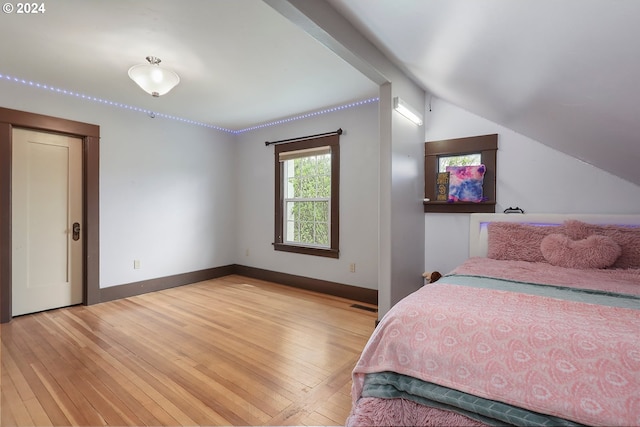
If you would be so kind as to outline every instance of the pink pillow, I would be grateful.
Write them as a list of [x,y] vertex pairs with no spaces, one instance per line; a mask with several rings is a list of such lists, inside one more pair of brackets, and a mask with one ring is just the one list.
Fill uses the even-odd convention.
[[485,165],[476,165],[472,166],[447,166],[446,171],[450,173],[448,200],[450,202],[464,201],[479,202],[483,202],[483,181],[486,170]]
[[564,233],[564,226],[556,226],[534,225],[518,223],[504,222],[493,222],[488,224],[488,246],[487,257],[500,260],[511,260],[535,262],[547,262],[542,253],[540,247],[543,238],[552,233]]
[[559,234],[550,234],[543,239],[540,246],[544,258],[552,265],[568,268],[581,269],[601,269],[613,265],[620,255],[622,251],[619,245],[612,239],[606,236],[597,235],[593,235],[581,240],[572,240],[567,235]]
[[610,238],[620,246],[622,253],[611,267],[623,269],[636,268],[640,268],[640,227],[612,225],[602,225],[590,224],[575,220],[569,220],[564,223],[566,230],[565,234],[574,240],[580,240],[592,235],[597,235],[606,236]]

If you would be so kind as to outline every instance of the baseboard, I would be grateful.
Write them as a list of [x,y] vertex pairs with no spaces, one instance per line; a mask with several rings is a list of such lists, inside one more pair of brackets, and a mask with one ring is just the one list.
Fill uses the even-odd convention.
[[138,295],[150,292],[162,290],[193,283],[225,276],[235,273],[235,266],[233,265],[219,267],[213,268],[175,275],[152,279],[104,288],[100,288],[100,302],[105,302]]
[[374,289],[365,288],[301,276],[278,272],[240,265],[235,265],[235,273],[241,275],[262,280],[270,281],[290,286],[336,296],[375,305],[378,303],[378,291]]
[[262,280],[274,282],[290,286],[350,299],[370,304],[377,305],[378,290],[365,288],[285,273],[234,264],[214,268],[125,284],[100,289],[100,302],[105,302],[171,288],[184,285],[217,278],[233,274],[241,275]]

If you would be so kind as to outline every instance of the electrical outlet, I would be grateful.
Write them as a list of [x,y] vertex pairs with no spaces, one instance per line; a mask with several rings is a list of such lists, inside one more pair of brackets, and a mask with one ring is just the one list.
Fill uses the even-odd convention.
[[247,258],[250,254],[250,252],[248,248],[247,248],[245,252],[245,256],[247,256]]
[[355,263],[351,263],[349,267],[351,273],[355,273],[356,269],[356,265]]
[[134,260],[133,263],[133,268],[136,269],[140,269],[141,267],[141,265],[140,260]]

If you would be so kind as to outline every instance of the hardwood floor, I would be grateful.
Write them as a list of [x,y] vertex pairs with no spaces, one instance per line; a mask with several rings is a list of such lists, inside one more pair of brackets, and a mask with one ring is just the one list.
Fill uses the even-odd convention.
[[18,317],[1,326],[1,426],[126,425],[344,425],[350,409],[351,372],[363,347],[374,328],[376,313],[352,307],[353,301],[235,275],[91,306],[77,306]]

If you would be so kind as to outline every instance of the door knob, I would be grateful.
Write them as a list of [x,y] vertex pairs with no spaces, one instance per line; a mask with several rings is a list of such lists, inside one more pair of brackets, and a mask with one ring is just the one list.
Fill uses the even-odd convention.
[[77,222],[75,222],[72,227],[72,238],[75,242],[76,241],[80,239],[80,224]]

